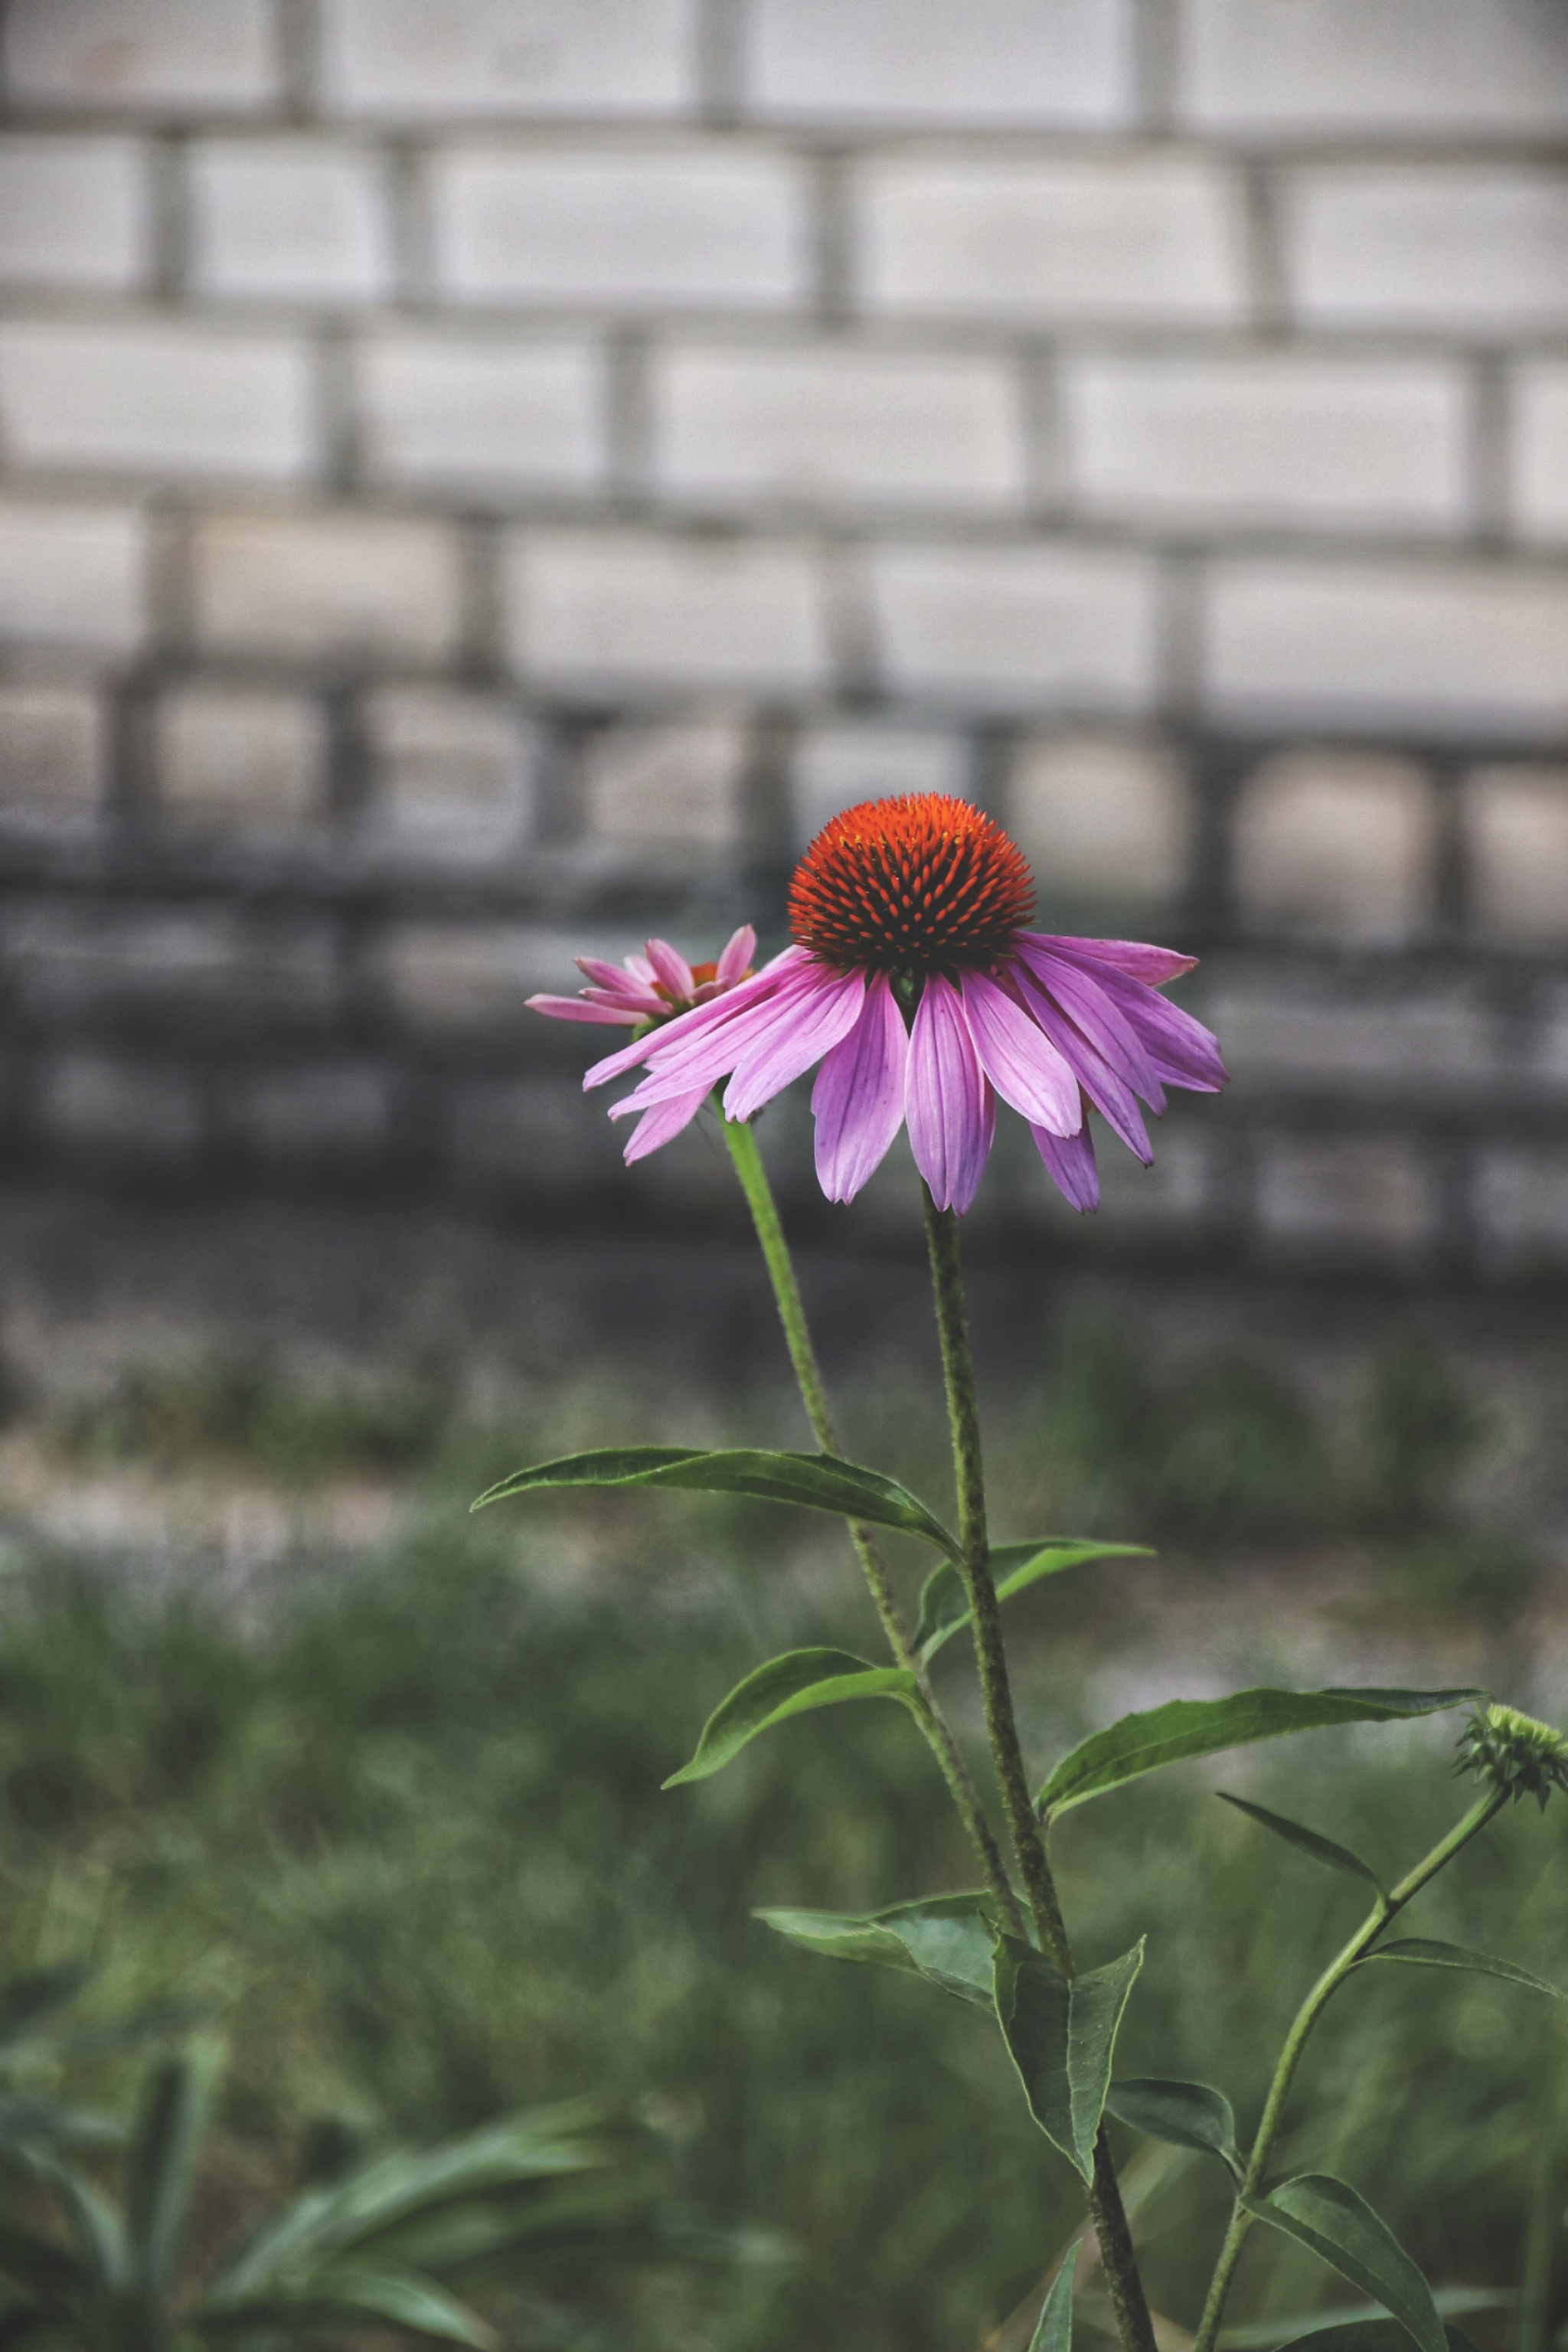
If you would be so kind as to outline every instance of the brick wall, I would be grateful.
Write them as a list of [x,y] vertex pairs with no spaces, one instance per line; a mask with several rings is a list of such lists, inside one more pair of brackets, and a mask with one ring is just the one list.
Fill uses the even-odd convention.
[[[699,1141],[625,1180],[600,1111],[572,1083],[584,1042],[520,1011],[584,946],[618,954],[655,923],[699,949],[743,911],[776,922],[788,856],[833,808],[879,791],[956,789],[992,805],[1031,851],[1049,923],[1122,925],[1205,948],[1199,1003],[1221,1024],[1237,1081],[1226,1103],[1173,1118],[1156,1175],[1119,1168],[1097,1244],[1507,1276],[1568,1265],[1568,16],[1558,0],[9,0],[0,56],[0,1128],[12,1162],[184,1181],[405,1182],[551,1213],[707,1214],[720,1174]],[[1016,1233],[1061,1230],[1038,1175],[1005,1153],[984,1213]],[[868,1237],[900,1226],[896,1187],[853,1213]],[[804,1204],[801,1120],[774,1122]]]

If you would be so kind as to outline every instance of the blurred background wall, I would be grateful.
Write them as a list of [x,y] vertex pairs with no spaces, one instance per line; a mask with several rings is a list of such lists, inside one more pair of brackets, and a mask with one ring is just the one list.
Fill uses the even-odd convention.
[[[1568,7],[1532,0],[13,0],[0,145],[0,1143],[11,1170],[184,1191],[237,1182],[479,1203],[554,1223],[707,1216],[729,1180],[698,1136],[627,1178],[602,1109],[576,1088],[586,1037],[523,1013],[530,991],[569,987],[574,952],[623,953],[656,927],[698,956],[749,915],[776,944],[790,857],[834,808],[877,793],[951,789],[992,807],[1032,856],[1047,927],[1125,929],[1204,951],[1183,999],[1220,1028],[1236,1086],[1173,1117],[1153,1174],[1119,1157],[1090,1249],[1511,1282],[1568,1267]],[[1026,1151],[1002,1166],[977,1214],[1019,1242],[1070,1224]],[[913,1206],[901,1174],[836,1231],[901,1234]],[[812,1213],[799,1107],[773,1121],[801,1215]]]

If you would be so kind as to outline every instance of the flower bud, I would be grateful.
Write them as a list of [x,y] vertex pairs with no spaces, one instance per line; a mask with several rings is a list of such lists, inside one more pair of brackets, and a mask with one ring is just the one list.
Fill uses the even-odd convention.
[[1552,1786],[1568,1790],[1568,1742],[1556,1729],[1504,1705],[1493,1703],[1477,1710],[1459,1740],[1457,1770],[1477,1772],[1500,1793],[1514,1800],[1533,1793],[1543,1811]]

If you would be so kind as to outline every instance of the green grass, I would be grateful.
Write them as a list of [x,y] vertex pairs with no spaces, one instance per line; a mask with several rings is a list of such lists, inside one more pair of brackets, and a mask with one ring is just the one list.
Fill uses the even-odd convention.
[[[581,2284],[575,2343],[751,2352],[922,2352],[974,2345],[1023,2299],[1079,2217],[1073,2178],[1030,2123],[998,2040],[974,2013],[910,1981],[804,1957],[752,1921],[763,1904],[857,1909],[972,1881],[933,1769],[900,1709],[842,1709],[779,1729],[709,1784],[659,1794],[717,1697],[759,1659],[802,1640],[875,1642],[834,1529],[718,1497],[576,1497],[464,1515],[483,1479],[560,1442],[469,1430],[434,1390],[345,1401],[202,1368],[142,1384],[54,1433],[69,1462],[230,1463],[300,1482],[345,1468],[419,1470],[404,1533],[374,1557],[292,1561],[239,1610],[202,1599],[199,1576],[149,1590],[124,1561],[19,1553],[0,1605],[0,1956],[9,1967],[90,1953],[97,2011],[174,1994],[219,2010],[234,2048],[214,2211],[231,2220],[338,2137],[430,2138],[520,2105],[598,2092],[660,2128],[679,2195],[713,2217],[781,2230],[799,2252],[791,2268]],[[1019,1681],[1030,1748],[1042,1764],[1113,1708],[1118,1658],[1131,1645],[1145,1674],[1164,1594],[1210,1635],[1192,1687],[1215,1688],[1213,1656],[1245,1663],[1233,1678],[1298,1680],[1309,1555],[1285,1544],[1301,1527],[1359,1568],[1362,1608],[1394,1623],[1418,1587],[1467,1659],[1516,1639],[1520,1563],[1460,1526],[1447,1497],[1479,1426],[1441,1367],[1391,1358],[1347,1432],[1326,1430],[1285,1381],[1224,1361],[1162,1388],[1110,1342],[1081,1346],[1067,1413],[1016,1409],[994,1461],[1002,1533],[1078,1524],[1184,1546],[1169,1563],[1085,1571],[1018,1604]],[[1415,1856],[1465,1801],[1447,1766],[1458,1717],[1306,1739],[1150,1781],[1069,1816],[1057,1840],[1068,1916],[1090,1961],[1150,1937],[1121,2067],[1217,2081],[1251,2127],[1279,2037],[1305,1983],[1358,1916],[1356,1895],[1212,1799],[1226,1785],[1321,1827],[1392,1868]],[[1388,1969],[1343,1992],[1308,2062],[1284,2163],[1344,2169],[1376,2202],[1439,2284],[1512,2284],[1536,2149],[1562,2112],[1568,2051],[1546,2002],[1489,1982]],[[1568,1979],[1567,1807],[1513,1814],[1426,1899],[1411,1929],[1485,1945]],[[1149,2198],[1139,2220],[1159,2306],[1190,2326],[1226,2202],[1218,2168],[1159,2158],[1121,2134]],[[1240,2321],[1347,2299],[1306,2257],[1250,2250],[1233,2315]],[[929,1412],[860,1402],[861,1452],[931,1489]],[[955,1642],[941,1668],[960,1720],[973,1729],[970,1670]],[[1271,1584],[1215,1563],[1259,1539],[1272,1546]],[[1184,1685],[1182,1660],[1165,1656],[1160,1696]]]

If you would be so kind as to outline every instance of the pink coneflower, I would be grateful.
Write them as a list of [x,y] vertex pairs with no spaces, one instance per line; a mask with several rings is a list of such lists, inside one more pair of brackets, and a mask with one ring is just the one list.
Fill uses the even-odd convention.
[[639,1157],[679,1129],[722,1077],[724,1115],[743,1120],[819,1061],[812,1098],[818,1177],[829,1200],[849,1200],[862,1188],[906,1123],[916,1164],[938,1207],[968,1210],[993,1145],[996,1096],[1023,1115],[1052,1179],[1077,1210],[1096,1208],[1100,1192],[1087,1112],[1090,1104],[1145,1165],[1152,1157],[1138,1101],[1163,1114],[1165,1086],[1215,1092],[1226,1080],[1213,1034],[1155,992],[1196,961],[1152,945],[1047,936],[1022,928],[1035,898],[1026,862],[1006,835],[981,812],[953,797],[924,793],[867,803],[833,819],[805,852],[790,889],[792,945],[755,975],[593,1066],[584,1083],[592,1087],[642,1066],[648,1075],[610,1115],[647,1114],[626,1157]]

